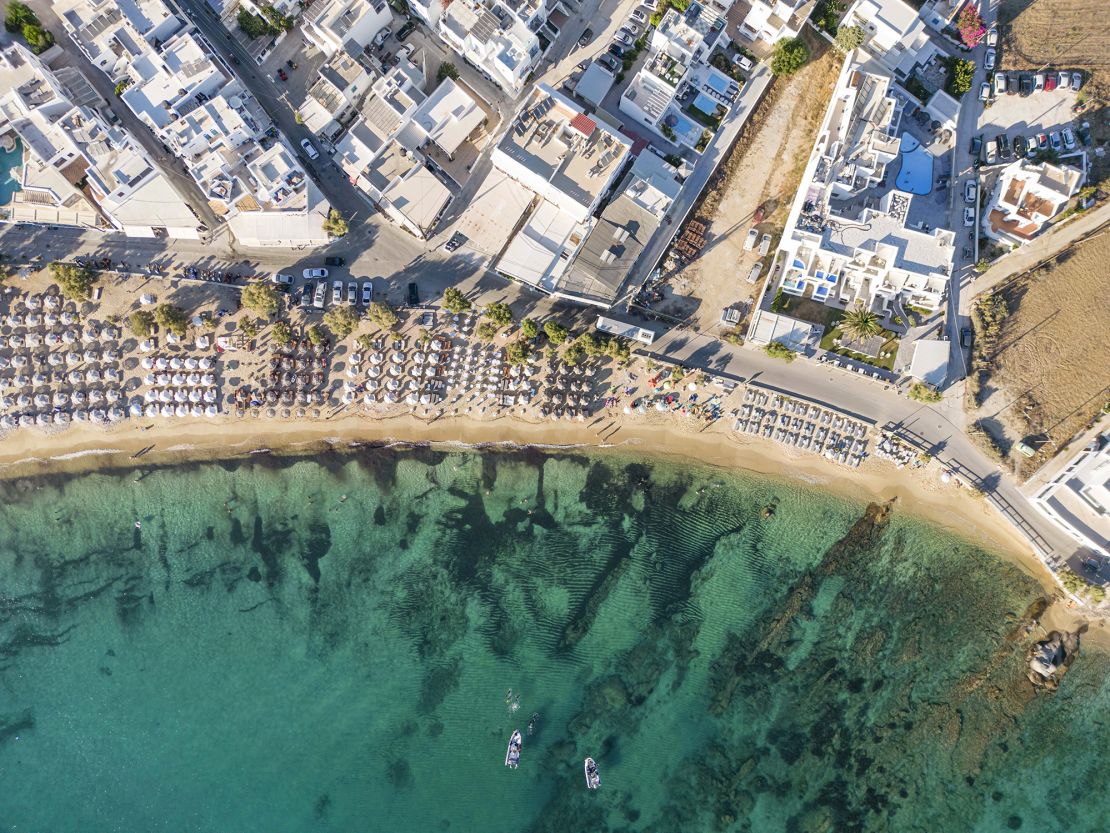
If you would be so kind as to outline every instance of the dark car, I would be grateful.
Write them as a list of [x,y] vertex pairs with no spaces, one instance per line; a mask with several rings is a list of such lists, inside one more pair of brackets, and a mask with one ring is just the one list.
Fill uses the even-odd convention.
[[460,246],[467,242],[467,237],[461,233],[455,233],[450,239],[445,246],[445,249],[450,252],[457,250]]
[[608,53],[614,56],[618,59],[623,60],[626,50],[622,45],[613,42],[608,48]]
[[1005,134],[999,134],[996,138],[996,144],[999,157],[1003,159],[1009,158],[1011,154],[1010,142]]
[[345,259],[341,257],[337,256],[329,256],[325,258],[325,265],[328,266],[341,267],[345,265]]
[[591,28],[586,28],[579,39],[578,44],[580,47],[584,47],[590,43],[593,38],[593,32]]
[[400,42],[405,40],[417,27],[417,23],[411,20],[405,24],[397,31],[396,39]]
[[300,306],[305,309],[310,308],[312,304],[312,302],[314,287],[310,281],[309,283],[304,284],[300,298]]
[[407,287],[408,299],[409,306],[418,306],[420,302],[417,283],[413,282],[409,282]]
[[1034,88],[1034,80],[1033,76],[1026,74],[1022,74],[1019,81],[1021,95],[1028,95],[1032,93]]
[[1016,157],[1026,157],[1028,150],[1028,143],[1025,137],[1018,135],[1013,141],[1013,150]]
[[279,68],[277,72],[277,75],[280,81],[287,81],[288,77],[285,71]]
[[981,135],[972,137],[970,148],[970,152],[973,156],[978,157],[982,151],[983,139]]
[[960,335],[961,345],[965,348],[970,348],[972,344],[972,340],[973,336],[971,328],[962,328]]
[[606,53],[599,56],[596,60],[596,62],[605,68],[614,73],[619,71],[622,65],[620,61],[611,54]]

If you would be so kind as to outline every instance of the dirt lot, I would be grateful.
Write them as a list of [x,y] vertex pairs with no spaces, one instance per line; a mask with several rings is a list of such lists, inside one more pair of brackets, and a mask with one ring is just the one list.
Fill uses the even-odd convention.
[[[1008,308],[994,349],[986,355],[978,417],[1023,479],[1036,470],[1076,433],[1083,429],[1110,398],[1110,305],[1105,303],[1105,264],[1110,261],[1110,230],[1059,254],[1054,262],[1020,277],[1000,292]],[[1021,439],[1039,435],[1047,439],[1040,453],[1031,460],[1017,453],[1014,444]]]
[[1093,83],[1105,96],[1110,85],[1110,26],[1106,25],[1107,6],[1105,0],[1001,0],[998,14],[1002,37],[1002,64],[1004,69],[1020,69],[1041,68],[1046,65],[1062,69],[1081,69],[1091,73]]
[[[723,308],[757,296],[762,283],[748,284],[744,278],[759,257],[757,251],[743,252],[743,244],[756,208],[766,202],[766,219],[759,227],[760,233],[770,232],[776,244],[816,136],[843,58],[823,40],[808,37],[812,59],[797,75],[785,81],[776,80],[738,140],[734,150],[696,215],[710,220],[706,246],[699,258],[673,275],[660,311],[681,317],[692,315],[699,330],[716,326]],[[770,263],[775,247],[764,260],[765,269]]]

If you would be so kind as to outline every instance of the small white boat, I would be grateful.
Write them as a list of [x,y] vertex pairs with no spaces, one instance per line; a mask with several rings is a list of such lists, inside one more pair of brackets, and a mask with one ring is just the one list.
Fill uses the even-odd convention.
[[600,777],[596,763],[592,758],[587,757],[584,763],[584,767],[587,789],[596,790],[600,785]]
[[505,761],[505,765],[514,769],[518,767],[522,746],[522,737],[520,731],[515,729],[509,741]]

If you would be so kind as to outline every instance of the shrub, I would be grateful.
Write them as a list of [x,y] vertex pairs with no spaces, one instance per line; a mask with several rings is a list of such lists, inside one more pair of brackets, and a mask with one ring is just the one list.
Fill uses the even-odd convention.
[[835,41],[835,45],[838,50],[842,52],[847,53],[861,46],[864,41],[865,33],[861,27],[857,26],[846,26],[839,29],[836,34]]
[[333,208],[329,213],[323,224],[323,230],[331,237],[340,237],[344,236],[348,233],[349,229],[348,223],[340,212]]
[[627,340],[614,337],[609,339],[605,347],[605,354],[619,364],[626,364],[630,361],[631,355],[631,349]]
[[26,23],[22,28],[22,36],[30,49],[36,55],[40,54],[50,48],[54,43],[54,37],[50,32],[36,23]]
[[114,93],[118,98],[132,83],[132,79],[129,76],[116,83],[114,89]]
[[307,328],[306,333],[309,341],[314,345],[319,345],[326,342],[326,338],[323,332],[318,325],[313,324]]
[[454,64],[449,62],[443,62],[440,66],[437,72],[437,82],[442,82],[445,78],[450,78],[453,80],[458,80],[460,76],[458,71]]
[[511,342],[506,348],[506,360],[509,365],[520,365],[526,363],[532,352],[532,348],[528,341],[522,339]]
[[776,43],[771,63],[772,72],[776,75],[784,76],[793,74],[805,64],[809,57],[808,49],[802,39],[798,38],[788,39],[784,38]]
[[962,43],[969,48],[973,48],[978,45],[985,35],[987,30],[983,20],[973,4],[967,4],[957,17],[957,27]]
[[181,308],[171,304],[161,304],[154,310],[154,319],[160,327],[182,338],[186,335],[188,326],[188,316]]
[[239,330],[246,338],[251,339],[257,335],[260,329],[258,320],[252,317],[246,317],[239,324]]
[[443,300],[443,307],[453,314],[459,314],[464,313],[470,310],[472,306],[471,302],[465,297],[461,291],[454,287],[449,287],[444,291]]
[[87,299],[90,290],[96,279],[95,275],[89,268],[67,263],[59,262],[52,262],[50,268],[53,279],[65,297],[71,300],[79,301]]
[[270,317],[276,314],[280,306],[280,299],[277,290],[270,284],[266,282],[252,282],[243,288],[241,296],[241,302],[244,307],[263,316]]
[[399,322],[399,318],[396,313],[387,303],[380,301],[376,301],[371,304],[367,311],[367,318],[381,328],[387,330],[393,330]]
[[946,61],[948,72],[946,83],[946,91],[954,97],[960,97],[970,90],[974,79],[975,64],[971,61],[955,58],[951,58]]
[[781,288],[779,288],[773,298],[771,304],[771,311],[777,313],[783,311],[787,306],[787,300]]
[[129,328],[134,335],[139,338],[147,338],[152,334],[155,323],[154,315],[148,311],[144,310],[137,310],[130,315],[128,321]]
[[586,354],[584,348],[580,345],[576,343],[571,343],[565,350],[562,357],[565,364],[572,367],[577,365],[585,358]]
[[722,339],[727,342],[741,347],[744,343],[743,331],[738,327],[736,328],[731,328],[722,334]]
[[476,329],[475,333],[478,338],[485,341],[492,340],[496,335],[498,327],[491,322],[482,322]]
[[240,7],[237,17],[237,24],[239,29],[251,39],[255,39],[270,34],[269,27],[264,19],[252,13],[244,7]]
[[511,309],[508,305],[502,302],[493,302],[486,307],[483,314],[498,327],[506,326],[512,323],[513,317]]
[[539,335],[540,329],[539,325],[534,319],[524,319],[521,324],[521,331],[524,336],[529,339],[534,339]]
[[7,7],[5,17],[5,29],[11,33],[17,33],[21,32],[24,25],[29,24],[39,24],[39,20],[32,10],[24,3],[17,0],[12,0]]
[[919,381],[915,381],[910,387],[907,393],[908,397],[913,400],[929,404],[940,402],[942,399],[940,392],[929,386]]
[[283,321],[276,322],[271,330],[271,336],[274,342],[280,346],[286,346],[293,338],[293,332],[291,326],[287,323]]
[[839,34],[838,27],[840,16],[846,6],[839,0],[822,0],[816,6],[811,19],[813,23],[830,34]]
[[557,345],[565,342],[569,335],[568,329],[564,325],[552,320],[548,320],[543,327],[544,331],[548,338],[552,343]]
[[573,343],[581,347],[586,355],[592,358],[603,354],[605,350],[605,344],[591,333],[585,332],[578,336]]
[[764,347],[764,352],[769,356],[781,359],[787,362],[793,362],[797,355],[791,349],[781,342],[776,341],[768,344]]
[[372,352],[374,349],[374,337],[368,334],[361,334],[356,339],[356,343],[359,348],[365,352]]
[[323,316],[323,321],[335,335],[337,339],[343,339],[350,335],[358,326],[360,319],[359,312],[351,305],[342,305],[331,309]]

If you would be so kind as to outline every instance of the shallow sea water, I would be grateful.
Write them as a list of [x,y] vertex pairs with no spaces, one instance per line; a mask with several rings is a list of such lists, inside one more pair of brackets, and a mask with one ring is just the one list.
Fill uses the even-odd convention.
[[[1016,569],[944,533],[898,514],[877,523],[865,507],[790,483],[618,456],[449,453],[376,449],[316,461],[269,460],[0,483],[0,830],[11,831],[667,831],[1093,831],[1105,829],[1110,662],[1094,651],[1084,651],[1056,695],[1034,694],[1024,678],[1025,617],[1039,589]],[[525,727],[539,713],[516,772],[502,764],[510,731]],[[588,793],[581,768],[586,754],[598,759],[603,787]]]

